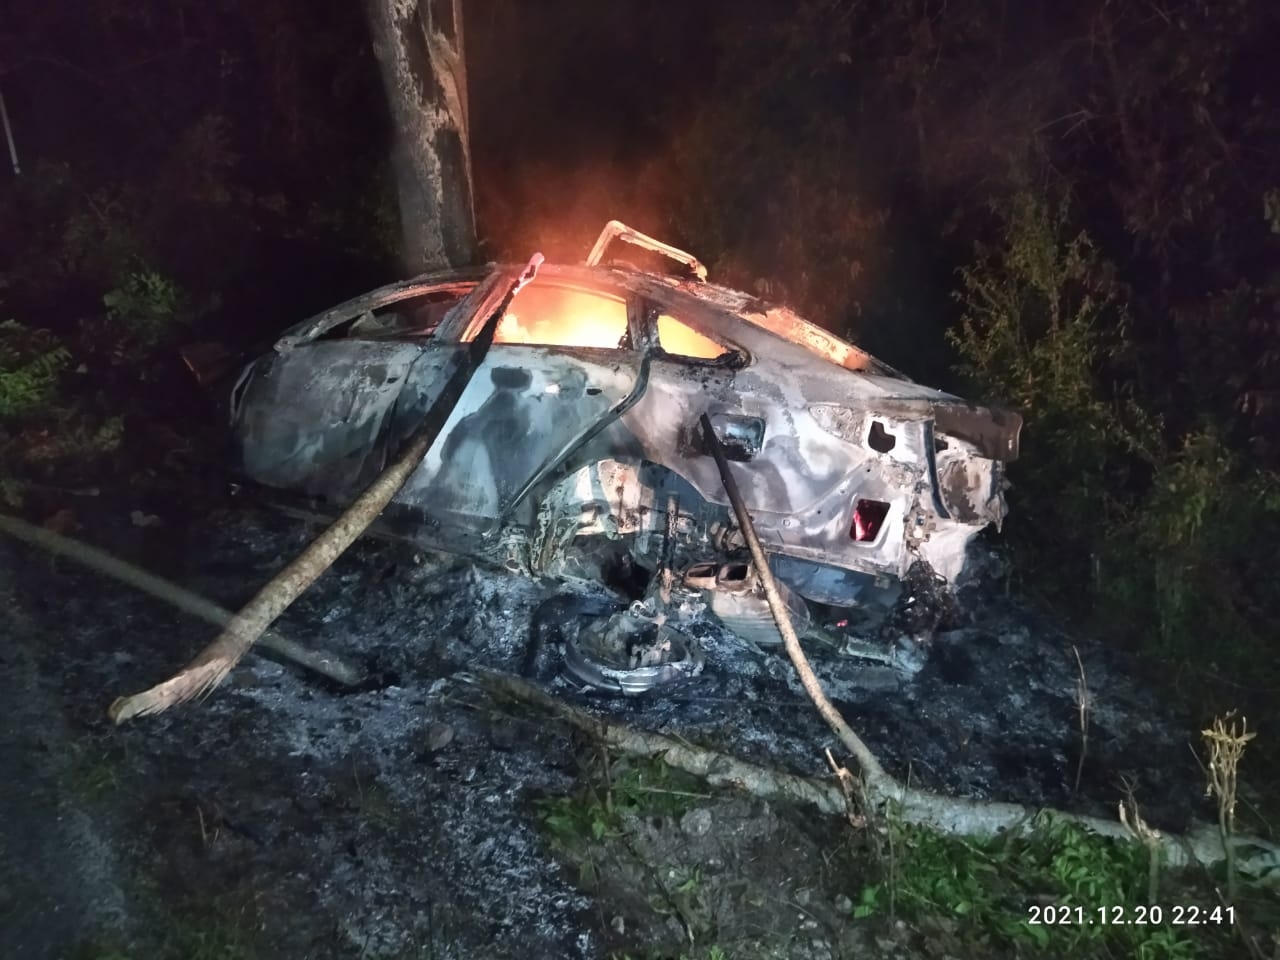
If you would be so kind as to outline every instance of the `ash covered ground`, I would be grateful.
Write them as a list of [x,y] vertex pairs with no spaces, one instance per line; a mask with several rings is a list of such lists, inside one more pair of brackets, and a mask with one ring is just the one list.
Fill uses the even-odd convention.
[[[2,736],[0,942],[5,957],[105,956],[106,945],[146,943],[160,922],[198,926],[213,912],[250,932],[256,955],[288,957],[604,957],[617,950],[651,951],[680,932],[670,917],[647,922],[620,882],[586,887],[546,840],[538,802],[575,789],[583,744],[546,717],[492,701],[457,675],[473,664],[537,675],[555,694],[642,728],[670,733],[763,764],[816,777],[828,774],[823,749],[837,746],[805,698],[783,654],[757,652],[709,622],[691,629],[708,653],[703,676],[635,699],[585,692],[555,669],[556,639],[608,596],[419,553],[405,545],[363,539],[280,620],[280,633],[365,663],[375,679],[362,692],[340,692],[265,659],[251,658],[207,701],[113,729],[104,716],[109,700],[165,678],[211,638],[213,631],[148,597],[12,542],[0,542],[0,673],[8,719]],[[818,672],[836,703],[895,775],[941,791],[1110,815],[1128,777],[1153,824],[1176,829],[1201,810],[1202,776],[1187,745],[1193,727],[1140,687],[1122,658],[1087,638],[1071,638],[989,583],[964,591],[960,624],[937,635],[915,675],[855,660],[819,659]],[[659,865],[672,847],[743,889],[717,906],[720,932],[743,926],[742,903],[782,956],[842,956],[868,949],[837,922],[858,882],[813,867],[843,824],[747,798],[709,792],[686,816],[643,824],[635,839]],[[253,509],[236,508],[140,531],[123,521],[101,524],[81,535],[234,609],[314,537],[315,527]],[[1072,795],[1079,750],[1075,644],[1084,663],[1093,711],[1080,794]]]

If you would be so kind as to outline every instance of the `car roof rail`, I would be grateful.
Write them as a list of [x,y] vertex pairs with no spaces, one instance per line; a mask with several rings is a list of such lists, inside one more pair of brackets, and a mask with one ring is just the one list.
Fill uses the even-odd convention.
[[699,281],[705,282],[707,278],[707,269],[697,258],[688,253],[640,232],[617,220],[611,220],[604,227],[585,261],[587,266],[596,266],[600,264],[606,249],[614,240],[619,240],[667,257],[687,266]]

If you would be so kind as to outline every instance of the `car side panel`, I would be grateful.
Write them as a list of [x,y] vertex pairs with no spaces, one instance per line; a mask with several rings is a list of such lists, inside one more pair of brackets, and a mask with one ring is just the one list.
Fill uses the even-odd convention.
[[424,399],[443,382],[439,373],[448,357],[419,343],[396,341],[333,340],[302,344],[286,352],[267,354],[251,365],[232,397],[232,432],[239,449],[241,469],[249,479],[268,486],[338,499],[348,499],[381,470],[385,459],[387,428],[410,373]]
[[438,439],[393,502],[420,509],[445,526],[486,528],[516,507],[515,497],[544,465],[566,453],[631,393],[637,382],[639,356],[625,351],[588,350],[495,344],[472,378]]

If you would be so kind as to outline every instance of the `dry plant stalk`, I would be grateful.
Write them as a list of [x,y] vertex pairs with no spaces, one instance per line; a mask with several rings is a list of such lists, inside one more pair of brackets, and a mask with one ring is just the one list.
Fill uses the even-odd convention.
[[1124,785],[1125,798],[1118,804],[1118,814],[1120,822],[1131,835],[1146,847],[1148,854],[1148,904],[1156,904],[1158,900],[1159,876],[1161,848],[1163,836],[1161,832],[1151,827],[1141,816],[1139,806],[1136,800],[1134,785],[1126,781]]
[[1211,728],[1202,731],[1202,736],[1209,748],[1208,781],[1205,795],[1216,798],[1218,809],[1218,824],[1226,857],[1228,902],[1234,903],[1237,890],[1236,865],[1232,841],[1235,835],[1235,816],[1238,770],[1245,748],[1257,733],[1247,731],[1247,718],[1241,717],[1238,727],[1232,711],[1215,719]]
[[1074,783],[1072,792],[1074,796],[1078,794],[1080,786],[1084,762],[1087,754],[1089,721],[1089,694],[1084,666],[1077,647],[1073,644],[1072,649],[1076,659],[1079,671],[1076,689],[1080,735],[1080,754],[1076,766]]
[[862,798],[861,785],[857,777],[844,766],[836,761],[830,749],[826,748],[825,753],[829,765],[836,778],[846,803],[846,817],[851,826],[857,829],[865,828],[868,822],[866,814],[858,812],[860,804],[865,810],[869,805],[860,802]]

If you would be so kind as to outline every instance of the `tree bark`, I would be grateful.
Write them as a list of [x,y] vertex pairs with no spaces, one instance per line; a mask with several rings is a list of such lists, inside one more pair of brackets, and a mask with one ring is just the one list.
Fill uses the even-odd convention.
[[461,0],[364,0],[374,52],[380,65],[392,128],[392,153],[402,231],[402,262],[410,274],[473,263],[476,251]]

